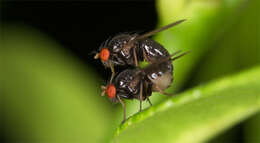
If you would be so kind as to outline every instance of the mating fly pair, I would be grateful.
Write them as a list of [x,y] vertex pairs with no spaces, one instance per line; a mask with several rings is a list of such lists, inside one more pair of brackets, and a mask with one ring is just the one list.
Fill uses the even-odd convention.
[[[114,102],[120,102],[124,109],[124,114],[123,123],[126,119],[126,109],[125,104],[122,99],[138,99],[140,102],[140,112],[142,109],[142,101],[146,100],[152,105],[148,97],[151,96],[152,92],[159,92],[166,95],[171,95],[163,91],[169,87],[173,80],[173,68],[172,61],[173,61],[186,54],[187,53],[180,54],[179,56],[173,57],[180,52],[177,52],[172,55],[170,55],[166,49],[161,45],[154,40],[147,38],[159,32],[167,29],[183,22],[185,20],[181,20],[163,27],[141,35],[135,34],[121,34],[114,37],[110,40],[106,41],[104,45],[100,47],[99,51],[94,58],[96,59],[100,58],[105,67],[109,67],[111,69],[112,73],[109,84],[105,86],[101,86],[102,90],[103,90],[102,95],[107,94],[110,99]],[[124,66],[127,65],[131,67],[121,72],[115,76],[114,66]],[[149,62],[149,65],[143,69],[139,68],[139,62],[144,61]]]

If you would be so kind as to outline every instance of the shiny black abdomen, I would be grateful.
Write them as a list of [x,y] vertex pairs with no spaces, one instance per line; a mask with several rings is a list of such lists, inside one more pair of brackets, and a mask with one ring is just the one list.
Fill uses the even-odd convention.
[[172,61],[170,60],[168,61],[167,61],[160,63],[156,64],[158,63],[155,63],[151,66],[148,67],[144,69],[145,74],[147,75],[151,75],[153,77],[152,75],[155,74],[159,76],[160,76],[165,73],[168,72],[172,73],[173,75],[173,68]]
[[[169,82],[165,82],[167,83],[166,85],[168,86],[164,86],[165,89],[169,87],[172,82],[174,78],[173,73],[174,67],[173,69],[172,61],[170,60],[168,61],[157,63],[152,64],[152,66],[148,66],[148,67],[143,69],[144,74],[145,72],[145,76],[144,78],[148,83],[150,82],[155,85],[152,86],[156,86],[156,83],[158,83],[160,79],[161,80],[165,80],[165,79],[160,77],[167,75],[168,75],[167,78],[168,80],[169,78]],[[157,81],[157,82],[153,83],[153,81]]]
[[136,85],[131,84],[133,80],[134,80],[138,77],[136,77],[137,69],[127,69],[117,75],[113,82],[116,88],[117,95],[123,98],[129,99],[133,99],[134,97],[138,96],[140,88],[140,82],[139,78],[135,84]]
[[152,83],[148,82],[145,80],[144,79],[145,75],[143,74],[142,70],[138,69],[127,69],[117,75],[113,82],[116,88],[117,96],[119,96],[126,99],[134,99],[132,98],[140,99],[140,87],[141,83],[143,83],[142,85],[143,91],[143,95],[142,93],[143,99],[141,100],[145,100],[147,98],[145,97],[151,96],[152,90]]
[[142,57],[145,53],[147,59],[145,60],[149,60],[146,62],[153,63],[158,62],[158,60],[163,58],[168,57],[170,56],[167,50],[161,45],[157,42],[151,39],[147,39],[149,38],[146,39],[139,42],[139,48],[142,49]]
[[107,46],[109,50],[110,52],[111,50],[111,62],[112,60],[115,65],[128,65],[135,66],[134,59],[134,55],[133,50],[134,50],[133,46],[137,47],[136,48],[136,50],[137,58],[138,62],[142,61],[146,58],[147,62],[152,63],[158,62],[158,58],[159,59],[170,56],[167,50],[161,45],[157,42],[151,39],[147,38],[143,40],[139,41],[134,41],[134,43],[131,48],[125,48],[126,44],[128,43],[130,39],[134,37],[134,35],[126,34],[120,34],[111,39]]

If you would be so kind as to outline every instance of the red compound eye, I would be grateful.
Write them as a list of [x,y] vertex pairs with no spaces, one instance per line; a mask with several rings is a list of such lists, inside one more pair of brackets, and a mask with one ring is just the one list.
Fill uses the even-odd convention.
[[100,59],[103,61],[107,61],[108,60],[110,55],[110,51],[106,48],[103,48],[100,52]]
[[114,85],[112,84],[111,84],[107,86],[106,92],[109,98],[114,98],[116,94],[116,89]]

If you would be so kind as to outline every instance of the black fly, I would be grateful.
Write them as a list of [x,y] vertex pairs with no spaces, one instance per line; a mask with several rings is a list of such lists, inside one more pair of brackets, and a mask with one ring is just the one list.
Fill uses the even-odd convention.
[[120,34],[114,37],[110,40],[107,40],[104,45],[100,47],[99,51],[95,56],[94,58],[96,59],[100,58],[105,67],[109,67],[112,71],[112,75],[110,80],[112,81],[113,78],[115,73],[114,68],[114,66],[127,65],[138,67],[139,62],[144,60],[148,62],[149,63],[156,63],[159,59],[170,56],[167,50],[161,45],[157,42],[153,40],[148,38],[149,37],[157,33],[172,27],[181,23],[186,20],[180,20],[160,28],[144,34],[143,35],[133,34]]
[[152,64],[150,64],[146,67],[142,69],[138,68],[132,69],[127,69],[121,72],[106,86],[102,86],[103,91],[101,95],[107,94],[110,99],[114,102],[120,102],[124,108],[124,112],[123,123],[126,119],[126,109],[125,104],[122,99],[138,99],[140,102],[140,112],[142,109],[142,101],[146,100],[152,105],[151,101],[149,100],[149,96],[151,96],[152,92],[160,92],[161,94],[170,95],[170,94],[164,92],[164,90],[168,88],[172,82],[173,80],[173,68],[172,61],[173,61],[181,57],[186,54],[187,54],[187,52],[183,53],[178,56],[171,58],[173,56],[179,53],[180,52],[177,52],[170,56],[166,56],[163,58],[161,58]]

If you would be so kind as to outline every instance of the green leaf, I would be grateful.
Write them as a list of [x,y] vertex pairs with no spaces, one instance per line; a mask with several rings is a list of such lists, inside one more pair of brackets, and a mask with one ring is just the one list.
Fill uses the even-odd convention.
[[153,143],[161,142],[166,143],[178,142],[183,143],[193,143],[206,141],[225,130],[246,119],[259,111],[260,111],[260,67],[255,68],[238,74],[214,81],[206,85],[202,85],[171,98],[140,113],[135,115],[129,119],[122,125],[118,129],[115,135],[114,141],[118,143],[122,142],[127,143],[139,142],[144,143],[146,142]]
[[50,39],[37,30],[19,25],[4,25],[3,31],[4,35],[3,43],[5,48],[1,49],[0,55],[4,60],[3,67],[0,72],[0,77],[4,82],[4,96],[1,95],[4,109],[4,131],[7,142],[46,142],[51,143],[78,142],[104,142],[113,135],[113,126],[115,122],[113,119],[115,115],[110,102],[100,95],[100,80],[91,67],[85,65],[66,51],[62,50],[61,46]]
[[161,26],[166,25],[180,19],[188,19],[180,25],[165,31],[158,33],[155,39],[164,45],[167,50],[171,53],[173,53],[179,50],[186,51],[191,51],[190,54],[174,62],[175,70],[175,80],[173,85],[167,90],[172,92],[175,89],[179,89],[188,78],[192,69],[194,68],[200,59],[209,49],[213,48],[212,43],[216,41],[224,35],[226,30],[233,26],[233,22],[239,17],[239,12],[240,8],[245,2],[245,0],[188,0],[179,0],[157,0],[157,6],[159,18],[159,25]]
[[[224,36],[226,30],[233,26],[234,21],[239,18],[239,14],[240,8],[245,2],[245,0],[200,0],[157,0],[156,5],[158,13],[158,27],[164,26],[178,20],[185,19],[187,20],[173,28],[168,29],[157,34],[154,39],[163,45],[171,54],[177,51],[182,50],[183,52],[190,51],[190,53],[179,59],[173,62],[174,68],[174,80],[172,85],[165,91],[169,93],[173,93],[179,90],[183,85],[192,75],[191,73],[192,71],[198,63],[201,57],[209,50],[213,48],[212,43],[216,44],[215,43],[223,34]],[[127,111],[129,115],[130,115],[138,111],[138,102],[131,102],[131,104],[127,104]],[[150,99],[154,104],[158,103],[168,97],[166,96],[162,96],[154,92]],[[146,104],[145,107],[149,107]]]
[[260,62],[260,50],[259,52],[260,46],[259,42],[260,32],[255,28],[258,28],[260,24],[260,15],[258,14],[260,3],[260,1],[256,0],[252,0],[247,2],[239,12],[239,19],[236,20],[231,28],[227,30],[220,40],[214,42],[211,47],[212,49],[202,58],[200,63],[198,67],[196,68],[196,72],[193,76],[193,80],[189,84],[193,85],[220,77],[224,75],[224,74],[228,74],[236,72],[259,64]]

